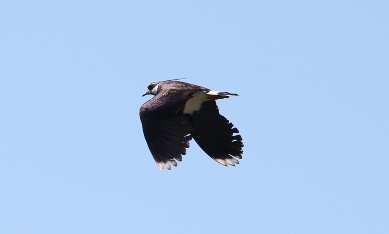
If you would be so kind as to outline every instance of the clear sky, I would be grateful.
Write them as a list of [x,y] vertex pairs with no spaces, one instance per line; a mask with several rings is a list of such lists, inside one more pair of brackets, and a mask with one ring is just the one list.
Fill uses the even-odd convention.
[[[131,233],[389,233],[389,1],[118,1],[38,1],[2,1],[0,12],[0,232],[8,234],[21,233],[38,234]],[[238,127],[244,140],[245,147],[241,164],[235,167],[224,167],[213,161],[193,142],[182,162],[170,171],[158,169],[145,142],[139,118],[139,107],[151,97],[141,97],[150,82],[182,77],[192,83],[216,90],[237,93],[241,96],[218,101],[221,113]]]

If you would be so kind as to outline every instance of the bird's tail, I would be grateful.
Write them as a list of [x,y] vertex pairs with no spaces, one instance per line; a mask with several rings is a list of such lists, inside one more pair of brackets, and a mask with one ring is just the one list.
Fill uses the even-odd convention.
[[240,96],[237,94],[227,92],[223,92],[212,90],[206,93],[207,97],[206,99],[209,100],[214,100],[228,98],[230,96]]

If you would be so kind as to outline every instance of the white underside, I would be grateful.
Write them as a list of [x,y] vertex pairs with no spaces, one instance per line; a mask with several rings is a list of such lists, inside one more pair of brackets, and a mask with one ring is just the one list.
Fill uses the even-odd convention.
[[184,112],[184,114],[191,114],[195,111],[197,111],[200,109],[201,105],[206,99],[206,93],[202,91],[199,91],[195,92],[192,98],[188,99],[188,100],[185,105]]
[[186,103],[184,111],[184,114],[191,114],[195,111],[198,111],[200,108],[203,102],[206,101],[207,97],[207,95],[219,95],[220,92],[218,91],[212,90],[206,93],[203,91],[198,91],[194,93],[193,97],[189,99]]

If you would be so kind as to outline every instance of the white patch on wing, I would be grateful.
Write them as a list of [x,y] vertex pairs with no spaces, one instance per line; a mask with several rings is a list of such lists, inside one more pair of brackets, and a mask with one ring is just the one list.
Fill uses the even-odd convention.
[[163,170],[165,167],[167,170],[171,170],[171,164],[170,166],[169,162],[156,162],[158,166],[160,169],[161,170]]
[[224,159],[214,158],[215,161],[225,166],[227,166],[227,164],[225,160]]
[[183,114],[191,114],[195,111],[199,110],[202,104],[206,99],[206,93],[202,91],[196,91],[191,98],[186,102]]
[[163,170],[164,168],[164,163],[162,162],[156,162],[158,167],[161,169],[159,170]]
[[225,160],[229,165],[234,166],[235,166],[235,163],[239,164],[237,163],[239,163],[236,159],[230,158],[226,158]]

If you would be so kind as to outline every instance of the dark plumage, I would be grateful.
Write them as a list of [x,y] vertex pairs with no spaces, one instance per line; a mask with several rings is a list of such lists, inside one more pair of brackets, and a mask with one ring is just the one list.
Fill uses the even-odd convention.
[[186,155],[186,148],[189,148],[189,141],[193,138],[198,144],[212,159],[225,166],[229,165],[234,166],[240,162],[236,159],[242,159],[243,148],[242,137],[238,135],[239,131],[224,116],[220,115],[215,100],[239,95],[226,92],[213,91],[203,87],[175,80],[166,80],[168,81],[154,82],[148,86],[148,91],[142,96],[149,95],[155,95],[154,97],[142,105],[140,109],[140,118],[142,123],[144,135],[149,148],[159,168],[162,169],[165,167],[170,170],[172,165],[177,167],[177,161],[182,161],[182,155]]

